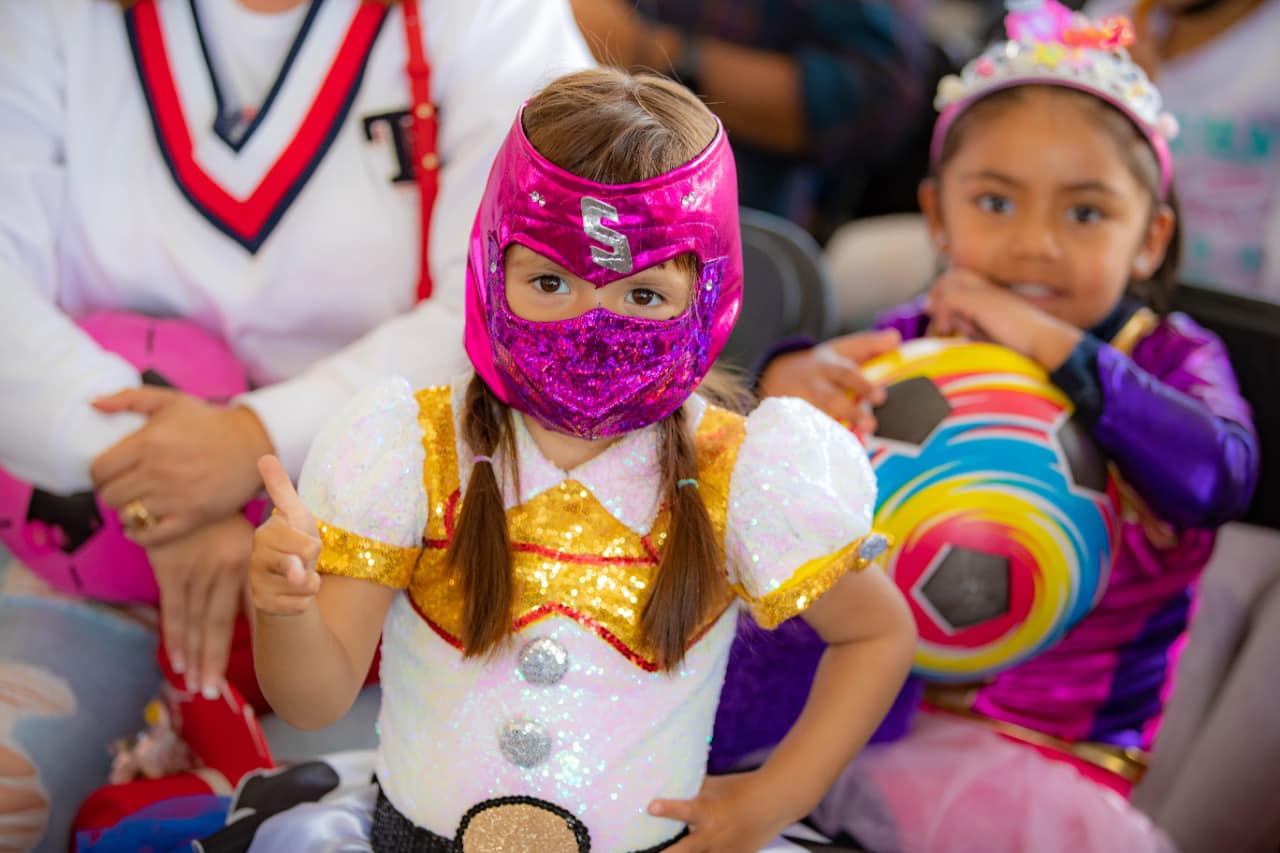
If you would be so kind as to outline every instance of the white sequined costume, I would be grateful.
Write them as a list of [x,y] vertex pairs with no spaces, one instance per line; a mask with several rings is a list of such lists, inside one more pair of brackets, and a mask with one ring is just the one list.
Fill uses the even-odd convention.
[[499,817],[542,832],[537,803],[552,803],[586,825],[593,850],[638,850],[669,841],[683,827],[644,812],[654,797],[690,798],[699,790],[738,607],[746,606],[769,628],[802,611],[846,571],[862,566],[875,496],[873,476],[864,452],[851,434],[801,400],[771,398],[746,419],[694,399],[686,405],[697,448],[699,490],[725,549],[731,589],[674,674],[658,672],[639,635],[639,617],[647,598],[670,517],[658,498],[658,427],[632,432],[568,474],[545,459],[517,416],[520,500],[510,482],[503,483],[518,592],[514,642],[491,658],[463,660],[458,639],[462,605],[443,556],[473,460],[456,424],[465,385],[414,392],[400,379],[368,390],[323,430],[305,465],[299,492],[320,523],[324,547],[319,571],[367,579],[405,590],[392,604],[383,635],[381,677],[384,690],[376,775],[389,801],[412,822],[450,839],[488,800],[530,798]]

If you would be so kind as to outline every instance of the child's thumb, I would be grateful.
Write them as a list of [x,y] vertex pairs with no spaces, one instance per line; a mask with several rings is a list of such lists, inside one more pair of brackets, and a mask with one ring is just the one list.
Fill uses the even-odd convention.
[[299,496],[281,462],[273,455],[264,455],[258,461],[258,469],[270,498],[273,503],[292,528],[302,531],[314,532],[314,522],[309,511]]

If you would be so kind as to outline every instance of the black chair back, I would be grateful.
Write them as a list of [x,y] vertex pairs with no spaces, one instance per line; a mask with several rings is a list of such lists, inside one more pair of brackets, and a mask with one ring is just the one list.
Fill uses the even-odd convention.
[[1261,449],[1261,474],[1255,495],[1244,521],[1280,529],[1280,305],[1213,289],[1182,284],[1175,294],[1175,308],[1190,315],[1199,323],[1219,335],[1227,346],[1243,396],[1251,404]]
[[760,360],[774,343],[786,337],[805,336],[821,341],[834,333],[834,304],[832,285],[820,248],[814,239],[800,227],[780,217],[744,207],[741,211],[744,275],[744,293],[741,314],[721,356],[722,361],[748,371],[757,368]]

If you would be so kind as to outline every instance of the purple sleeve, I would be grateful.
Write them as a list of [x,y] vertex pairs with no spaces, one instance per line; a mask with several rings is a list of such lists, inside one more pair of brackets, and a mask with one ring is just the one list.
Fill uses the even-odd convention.
[[925,336],[928,327],[929,317],[924,311],[922,300],[917,300],[894,308],[876,317],[872,329],[879,330],[896,329],[900,334],[903,341],[912,340]]
[[1214,528],[1242,514],[1248,506],[1258,477],[1259,449],[1247,404],[1241,397],[1222,341],[1184,316],[1173,315],[1137,346],[1132,357],[1089,336],[1052,377],[1072,398],[1102,448],[1114,460],[1125,478],[1158,515],[1185,528]]

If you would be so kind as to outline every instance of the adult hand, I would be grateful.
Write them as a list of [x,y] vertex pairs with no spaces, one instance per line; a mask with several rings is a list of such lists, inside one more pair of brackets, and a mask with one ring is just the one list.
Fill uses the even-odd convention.
[[756,853],[793,821],[779,813],[777,796],[772,796],[763,783],[759,771],[746,773],[707,777],[696,797],[689,800],[656,799],[649,806],[649,814],[682,822],[688,826],[689,834],[669,848],[670,853],[703,853],[707,851]]
[[884,389],[865,376],[860,368],[861,364],[898,346],[902,340],[896,329],[856,333],[833,339],[810,349],[787,353],[771,360],[761,377],[759,385],[761,396],[792,396],[804,399],[863,436],[874,433],[876,421],[868,406],[862,404],[878,405],[884,401]]
[[938,277],[926,298],[925,307],[931,318],[930,331],[939,335],[959,334],[977,340],[988,340],[1016,351],[1038,362],[1048,371],[1054,371],[1063,364],[1083,335],[1079,329],[1054,317],[1019,295],[967,270],[952,268]]
[[171,389],[142,387],[129,389],[94,401],[95,408],[105,413],[134,412],[148,416],[147,423],[93,460],[90,471],[97,492],[106,504],[118,510],[129,506],[145,508],[146,523],[128,528],[129,537],[145,547],[161,546],[215,519],[237,512],[259,489],[260,483],[255,464],[258,457],[273,450],[265,430],[251,410],[243,407],[220,407]]
[[206,698],[215,698],[219,695],[228,660],[235,619],[241,606],[253,537],[253,526],[239,513],[217,520],[173,541],[146,549],[160,590],[160,614],[162,640],[174,671],[185,676],[188,691],[201,691]]
[[311,606],[320,587],[320,578],[314,567],[321,551],[321,544],[315,519],[303,503],[278,459],[269,455],[259,460],[259,469],[269,495],[277,510],[255,533],[250,567],[250,588],[253,605],[257,611],[280,616],[296,615]]

